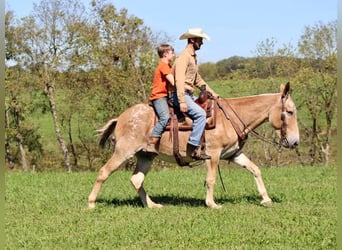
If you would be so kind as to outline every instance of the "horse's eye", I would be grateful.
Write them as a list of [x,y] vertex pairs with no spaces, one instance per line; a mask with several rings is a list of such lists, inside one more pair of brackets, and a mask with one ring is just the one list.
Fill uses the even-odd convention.
[[289,116],[292,116],[293,115],[293,111],[286,111]]

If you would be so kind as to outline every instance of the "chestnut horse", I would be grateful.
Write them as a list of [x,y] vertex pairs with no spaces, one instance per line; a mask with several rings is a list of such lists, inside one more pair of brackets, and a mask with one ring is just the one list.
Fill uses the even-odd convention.
[[[266,121],[270,122],[280,138],[280,145],[287,148],[295,148],[299,142],[299,131],[297,123],[296,107],[289,93],[290,87],[289,82],[285,86],[281,84],[279,93],[271,93],[237,98],[217,99],[217,105],[216,128],[205,131],[206,151],[212,158],[205,161],[207,173],[206,178],[206,187],[207,191],[205,202],[208,207],[213,208],[222,207],[214,202],[214,188],[219,161],[224,160],[232,161],[242,166],[251,172],[254,177],[258,191],[261,197],[261,204],[265,206],[271,206],[272,202],[264,185],[260,169],[241,152],[248,133],[252,131]],[[176,162],[173,153],[173,147],[170,141],[170,131],[164,131],[159,145],[159,152],[157,156],[146,153],[142,150],[147,146],[148,139],[154,124],[154,112],[152,107],[147,104],[137,104],[127,109],[117,118],[111,120],[100,130],[101,134],[100,144],[104,144],[109,139],[115,141],[115,149],[113,155],[99,171],[95,184],[88,198],[88,208],[94,208],[96,199],[102,185],[113,172],[118,169],[123,162],[136,155],[137,163],[130,180],[139,195],[143,205],[150,208],[163,206],[160,204],[153,202],[144,189],[143,183],[154,157],[170,162]],[[179,131],[179,151],[182,156],[186,156],[186,144],[191,131]]]

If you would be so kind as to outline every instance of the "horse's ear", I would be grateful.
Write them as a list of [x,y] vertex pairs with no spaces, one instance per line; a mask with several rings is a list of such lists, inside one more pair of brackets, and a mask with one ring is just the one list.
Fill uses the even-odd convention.
[[290,84],[288,81],[287,84],[285,86],[282,84],[281,83],[280,90],[282,94],[282,96],[284,96],[288,95],[290,88]]

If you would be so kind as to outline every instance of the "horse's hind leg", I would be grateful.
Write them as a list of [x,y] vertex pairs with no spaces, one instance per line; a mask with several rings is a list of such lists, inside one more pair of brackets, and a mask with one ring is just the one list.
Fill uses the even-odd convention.
[[95,183],[91,192],[88,198],[88,207],[91,208],[95,208],[95,203],[97,196],[101,189],[102,185],[112,173],[113,171],[117,170],[122,163],[127,159],[131,157],[133,154],[133,152],[130,156],[127,151],[121,149],[121,151],[117,144],[115,151],[112,156],[107,162],[99,171],[99,173]]
[[146,206],[149,208],[159,208],[164,207],[160,204],[158,204],[152,201],[151,199],[145,191],[143,185],[144,179],[146,175],[153,160],[154,156],[149,155],[141,152],[137,156],[137,164],[135,169],[131,178],[131,182],[134,187],[138,193],[141,200],[144,206]]

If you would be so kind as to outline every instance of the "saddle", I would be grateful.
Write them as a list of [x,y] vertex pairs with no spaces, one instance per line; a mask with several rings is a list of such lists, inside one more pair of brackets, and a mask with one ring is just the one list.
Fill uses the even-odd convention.
[[[180,111],[179,107],[176,107],[170,99],[168,102],[171,119],[170,119],[168,124],[163,131],[170,131],[170,138],[173,142],[173,153],[177,162],[180,166],[184,166],[189,165],[189,162],[184,161],[183,157],[180,155],[179,148],[179,130],[184,131],[188,131],[192,130],[192,120],[185,114]],[[202,90],[199,95],[199,97],[194,101],[206,111],[206,118],[207,118],[205,130],[213,129],[216,127],[217,107],[216,102],[218,101],[212,97],[211,93],[205,90]],[[205,147],[205,131],[204,131],[202,135],[201,142],[201,149]],[[157,121],[157,117],[155,114],[154,125]]]
[[[190,118],[185,114],[180,111],[178,107],[175,107],[171,101],[169,102],[168,102],[170,114],[171,118],[168,124],[165,128],[165,131],[168,131],[173,130],[173,126],[176,121],[177,121],[178,130],[184,131],[191,130],[192,130],[192,119]],[[206,124],[206,130],[215,128],[216,124],[216,108],[213,100],[209,99],[202,103],[201,103],[198,98],[195,102],[200,106],[206,111],[206,117],[207,119]]]

